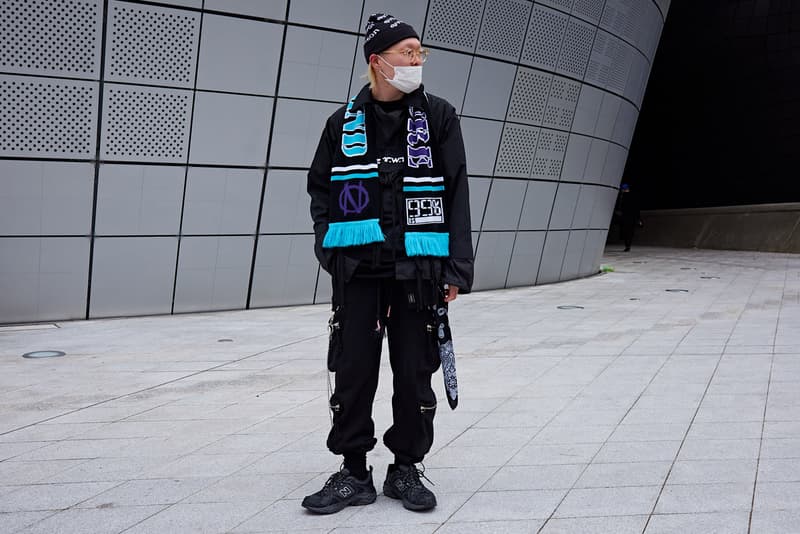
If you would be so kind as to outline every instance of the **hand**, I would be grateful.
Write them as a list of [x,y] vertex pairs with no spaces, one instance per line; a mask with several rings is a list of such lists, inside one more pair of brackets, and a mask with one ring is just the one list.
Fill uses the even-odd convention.
[[447,292],[444,298],[444,302],[448,303],[456,299],[459,291],[458,287],[452,285],[448,285],[446,289]]

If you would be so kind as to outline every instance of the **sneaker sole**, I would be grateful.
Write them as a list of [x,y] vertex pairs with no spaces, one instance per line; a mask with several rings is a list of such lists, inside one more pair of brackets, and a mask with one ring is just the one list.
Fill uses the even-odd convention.
[[351,500],[343,501],[323,507],[313,507],[303,504],[302,505],[303,507],[312,512],[319,514],[332,514],[340,511],[348,506],[357,506],[368,505],[374,503],[377,497],[376,493],[371,494],[359,494],[354,496]]
[[394,488],[390,485],[384,484],[383,492],[385,496],[392,498],[392,499],[401,500],[404,508],[413,511],[424,511],[432,509],[436,507],[436,503],[430,506],[426,505],[417,505],[403,498],[402,496],[395,493]]

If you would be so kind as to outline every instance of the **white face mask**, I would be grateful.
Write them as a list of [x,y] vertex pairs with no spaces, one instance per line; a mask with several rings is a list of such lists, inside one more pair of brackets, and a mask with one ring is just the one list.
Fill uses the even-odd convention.
[[422,66],[393,66],[381,57],[385,63],[393,67],[394,71],[394,76],[391,80],[381,71],[388,83],[400,91],[407,94],[412,92],[420,86],[422,81]]

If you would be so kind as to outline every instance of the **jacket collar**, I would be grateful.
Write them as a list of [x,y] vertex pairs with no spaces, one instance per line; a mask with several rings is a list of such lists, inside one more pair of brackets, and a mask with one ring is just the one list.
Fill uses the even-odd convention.
[[[424,91],[424,85],[421,85],[420,87],[411,93],[405,95],[401,100],[403,102],[415,108],[426,108],[427,98]],[[376,102],[373,97],[370,89],[369,84],[365,84],[356,97],[353,104],[352,110],[357,110],[362,108],[367,103],[372,104]]]

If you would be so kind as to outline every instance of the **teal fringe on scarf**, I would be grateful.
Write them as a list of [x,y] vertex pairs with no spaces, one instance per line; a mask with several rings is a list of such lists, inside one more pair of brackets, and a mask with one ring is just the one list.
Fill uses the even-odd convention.
[[328,229],[323,241],[323,248],[355,246],[384,241],[384,236],[380,227],[378,219],[368,219],[364,220],[343,222],[335,222],[329,223]]
[[449,256],[449,233],[429,232],[405,232],[405,247],[407,256],[434,256],[445,257]]

